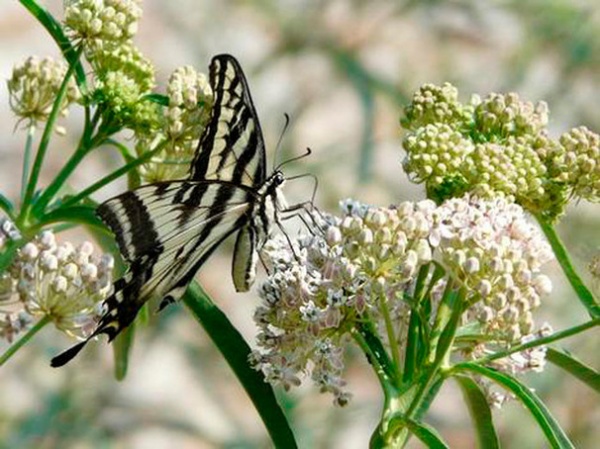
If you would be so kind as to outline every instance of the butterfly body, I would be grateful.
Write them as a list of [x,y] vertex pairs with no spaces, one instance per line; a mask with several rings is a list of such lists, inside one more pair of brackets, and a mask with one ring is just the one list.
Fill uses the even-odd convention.
[[286,208],[280,188],[285,180],[280,170],[266,176],[265,147],[258,119],[243,72],[237,61],[231,55],[220,55],[213,58],[210,65],[210,81],[214,94],[214,104],[210,119],[202,136],[187,179],[149,184],[110,199],[98,207],[97,214],[114,233],[121,254],[129,267],[125,275],[114,283],[114,291],[104,302],[105,312],[90,337],[55,357],[51,362],[52,366],[61,366],[73,358],[91,338],[103,333],[108,335],[110,341],[134,320],[141,307],[150,300],[162,300],[161,307],[180,298],[198,270],[224,239],[237,232],[232,268],[232,277],[237,291],[247,291],[254,281],[259,249],[270,233],[273,223],[278,222],[278,212]]

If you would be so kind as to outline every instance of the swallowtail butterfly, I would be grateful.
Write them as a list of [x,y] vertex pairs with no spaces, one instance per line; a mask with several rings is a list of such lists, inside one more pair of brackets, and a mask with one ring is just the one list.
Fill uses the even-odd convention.
[[268,177],[266,171],[265,146],[259,122],[242,69],[234,57],[225,54],[213,57],[210,66],[210,82],[214,96],[214,104],[209,122],[201,138],[187,179],[149,184],[110,199],[98,207],[97,213],[113,232],[122,255],[129,267],[125,275],[114,283],[114,292],[104,301],[105,312],[94,331],[88,338],[53,358],[50,364],[55,367],[62,366],[76,356],[88,341],[99,334],[107,334],[110,342],[133,321],[143,304],[152,299],[163,299],[161,305],[180,299],[198,270],[222,241],[232,234],[237,233],[233,259],[232,274],[236,291],[247,291],[254,280],[259,248],[268,236],[272,224],[278,220],[278,212],[284,211],[285,205],[279,188],[285,179],[278,169]]

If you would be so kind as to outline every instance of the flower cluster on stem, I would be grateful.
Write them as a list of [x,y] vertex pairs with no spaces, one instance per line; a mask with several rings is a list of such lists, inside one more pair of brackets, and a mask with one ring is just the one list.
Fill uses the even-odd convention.
[[[532,313],[551,290],[550,279],[541,273],[541,267],[553,257],[549,247],[535,227],[528,222],[521,207],[505,199],[487,200],[468,196],[450,200],[437,207],[433,201],[407,202],[391,208],[370,207],[350,200],[342,204],[343,216],[323,215],[322,232],[298,238],[291,249],[287,239],[276,238],[267,243],[262,253],[271,273],[259,292],[263,302],[254,315],[260,330],[258,340],[259,348],[251,357],[255,366],[263,371],[270,382],[290,388],[301,383],[301,373],[308,371],[321,390],[332,393],[336,404],[345,405],[351,395],[345,390],[343,354],[345,347],[365,322],[373,325],[399,372],[403,364],[406,350],[408,325],[416,304],[428,302],[429,325],[433,328],[440,319],[436,314],[449,289],[464,292],[465,308],[459,323],[465,329],[470,329],[468,337],[456,341],[453,349],[456,357],[475,358],[480,351],[511,347],[534,335],[536,331]],[[443,268],[443,276],[433,276],[435,266]],[[507,359],[502,362],[510,366],[520,362]]]
[[596,202],[600,200],[600,136],[584,127],[576,128],[555,139],[548,137],[549,110],[545,102],[535,104],[523,100],[515,93],[501,94],[493,93],[482,99],[474,95],[466,105],[458,101],[458,90],[446,82],[442,87],[426,84],[414,94],[412,101],[406,108],[401,124],[408,131],[403,140],[405,152],[404,168],[413,182],[425,183],[429,196],[437,201],[453,196],[461,196],[467,192],[486,198],[502,196],[513,199],[532,213],[554,219],[563,213],[566,204],[570,198],[581,198]]
[[87,241],[75,248],[70,242],[58,243],[52,231],[45,231],[20,249],[11,266],[0,278],[0,308],[0,328],[3,337],[10,341],[19,332],[27,328],[35,318],[45,317],[54,323],[58,329],[72,335],[82,337],[88,334],[93,328],[101,312],[101,303],[109,294],[112,284],[113,257],[109,254],[95,255],[93,245]]
[[[33,124],[46,121],[51,111],[59,90],[67,71],[66,64],[48,57],[41,59],[31,55],[23,62],[14,67],[10,78],[7,83],[11,108],[16,116]],[[68,84],[66,92],[59,111],[63,116],[67,114],[69,105],[80,99],[80,93],[72,79]]]

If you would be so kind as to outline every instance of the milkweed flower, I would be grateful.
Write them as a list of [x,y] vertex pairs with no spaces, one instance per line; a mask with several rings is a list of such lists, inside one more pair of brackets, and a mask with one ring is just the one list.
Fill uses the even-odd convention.
[[110,292],[112,284],[112,271],[114,264],[112,256],[108,254],[99,256],[94,254],[93,244],[86,242],[76,247],[67,242],[58,244],[52,231],[44,231],[20,249],[8,271],[4,273],[0,280],[5,294],[0,314],[3,319],[6,334],[7,323],[13,326],[10,337],[30,323],[33,317],[48,317],[58,329],[71,335],[83,337],[92,330],[101,313],[101,304]]
[[[454,350],[458,357],[472,358],[476,347],[481,350],[514,346],[535,333],[532,313],[551,288],[550,280],[539,271],[552,255],[542,236],[526,219],[521,207],[504,199],[490,200],[467,197],[454,199],[437,206],[432,201],[408,202],[389,208],[371,207],[352,201],[343,202],[341,216],[323,215],[322,233],[300,237],[293,241],[293,247],[283,238],[271,239],[265,246],[262,254],[271,275],[258,291],[263,303],[256,309],[255,320],[259,328],[258,349],[250,358],[255,367],[263,371],[268,381],[288,388],[300,384],[303,372],[307,372],[322,391],[333,394],[335,405],[345,405],[351,397],[345,387],[343,354],[345,346],[352,341],[358,328],[366,322],[372,323],[379,332],[388,332],[392,328],[403,358],[406,347],[407,333],[414,297],[427,279],[431,283],[427,300],[435,313],[449,282],[466,291],[465,302],[467,306],[460,324],[477,329],[478,338],[456,344]],[[432,275],[432,264],[442,266],[446,275],[437,278]],[[521,359],[507,364],[523,363]]]
[[139,20],[142,14],[139,0],[66,0],[64,6],[64,23],[68,33],[73,40],[82,42],[86,49],[96,50],[115,47],[128,41],[137,33]]
[[502,94],[492,93],[482,99],[475,95],[466,103],[459,102],[457,88],[447,83],[442,86],[426,84],[415,93],[410,104],[406,106],[401,125],[408,131],[403,140],[406,157],[402,163],[412,182],[425,184],[429,197],[439,202],[450,197],[460,197],[467,193],[486,198],[502,196],[515,201],[532,213],[555,219],[562,214],[569,199],[576,197],[597,202],[600,197],[600,137],[584,127],[576,128],[555,139],[548,136],[549,109],[545,102],[533,103],[522,99],[515,93]]
[[[14,67],[10,78],[7,83],[11,108],[16,115],[33,123],[46,121],[51,111],[61,85],[67,72],[66,64],[48,57],[42,59],[32,56]],[[66,94],[60,106],[60,115],[66,115],[70,104],[80,99],[80,93],[73,80],[69,80],[67,87]]]
[[153,133],[142,132],[136,133],[137,142],[136,147],[138,154],[142,154],[155,145],[157,140],[166,140],[166,147],[148,163],[143,165],[140,170],[142,177],[148,182],[182,179],[188,175],[190,164],[193,158],[201,136],[210,116],[213,99],[212,90],[205,74],[198,72],[191,66],[184,66],[176,69],[169,78],[167,89],[169,103],[164,115],[156,125]]

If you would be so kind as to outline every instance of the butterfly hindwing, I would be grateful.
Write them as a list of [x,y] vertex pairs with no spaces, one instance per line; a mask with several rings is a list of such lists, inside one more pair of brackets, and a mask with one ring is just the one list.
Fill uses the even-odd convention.
[[[105,311],[96,329],[86,341],[102,333],[107,334],[110,341],[124,328],[131,324],[142,306],[149,300],[168,298],[167,302],[179,299],[198,269],[222,241],[245,224],[249,205],[248,198],[253,193],[245,188],[222,182],[192,181],[175,181],[144,186],[109,200],[98,208],[97,213],[113,231],[124,259],[130,263],[127,273],[114,283],[114,291],[104,302]],[[76,355],[84,345],[80,344],[53,359],[52,366],[60,366]],[[229,205],[226,208],[216,206],[218,202]]]

